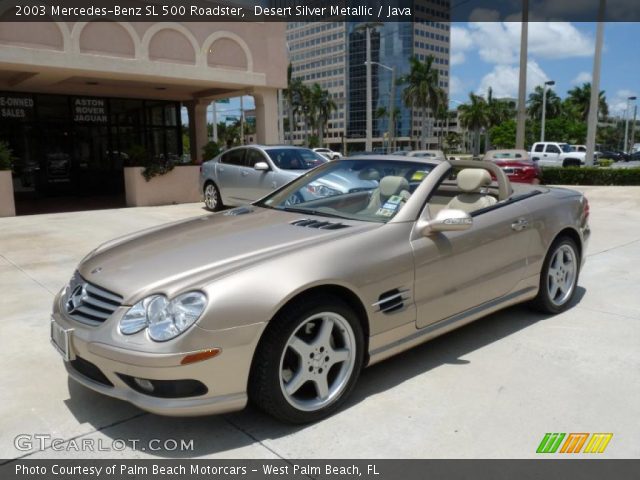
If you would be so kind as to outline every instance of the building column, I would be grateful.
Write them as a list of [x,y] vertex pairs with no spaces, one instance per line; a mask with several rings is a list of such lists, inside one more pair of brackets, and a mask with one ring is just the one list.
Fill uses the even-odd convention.
[[206,114],[209,102],[195,100],[193,101],[184,103],[188,110],[189,124],[190,152],[192,162],[198,164],[202,163],[203,151],[204,146],[208,143],[207,118]]
[[277,89],[256,88],[253,92],[255,102],[256,120],[256,127],[257,143],[262,144],[276,144],[279,142],[278,123],[278,106]]

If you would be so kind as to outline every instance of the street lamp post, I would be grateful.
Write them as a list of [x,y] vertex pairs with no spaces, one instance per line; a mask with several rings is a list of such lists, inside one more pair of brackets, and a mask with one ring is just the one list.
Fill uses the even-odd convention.
[[389,113],[388,111],[389,119],[388,137],[389,139],[389,148],[393,150],[393,143],[395,135],[395,100],[396,78],[396,67],[394,66],[390,67],[386,65],[382,64],[378,62],[364,62],[370,65],[370,64],[374,64],[378,66],[391,72],[391,86],[389,102]]
[[631,102],[636,100],[637,97],[633,96],[632,97],[628,97],[627,102],[627,106],[625,116],[625,132],[623,150],[627,154],[629,150],[628,137],[628,131],[630,111],[631,106],[630,104]]
[[600,96],[600,86],[602,55],[604,36],[605,15],[606,7],[606,0],[600,0],[599,4],[597,28],[596,31],[596,40],[593,65],[591,88],[591,94],[588,118],[588,125],[586,143],[586,148],[585,163],[588,167],[594,165],[595,159],[596,138],[598,123],[598,113]]
[[545,142],[545,129],[546,117],[547,91],[547,87],[555,85],[555,81],[546,81],[543,86],[543,102],[542,109],[541,132],[541,137],[540,142]]
[[381,22],[369,22],[355,26],[356,30],[365,31],[366,37],[366,59],[365,63],[366,69],[366,128],[365,151],[372,151],[373,122],[372,99],[371,56],[371,30],[383,25]]
[[528,29],[529,7],[529,0],[523,0],[523,5],[521,31],[520,54],[519,82],[517,115],[516,146],[517,149],[524,149],[525,145],[526,113],[526,94],[527,72],[528,50]]

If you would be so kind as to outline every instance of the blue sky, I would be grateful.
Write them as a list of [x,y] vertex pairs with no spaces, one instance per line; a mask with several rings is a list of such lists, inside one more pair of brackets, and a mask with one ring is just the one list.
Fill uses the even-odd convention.
[[[485,94],[488,87],[492,86],[496,96],[516,97],[519,65],[520,23],[490,23],[452,23],[451,45],[452,59],[451,73],[451,99],[465,102],[470,92]],[[555,90],[562,98],[571,87],[591,80],[596,29],[596,23],[539,22],[529,24],[529,54],[528,91],[548,80],[556,80]],[[637,60],[636,46],[640,31],[640,23],[606,23],[605,28],[605,41],[600,89],[605,90],[612,114],[622,114],[626,106],[626,97],[640,94],[640,65]]]

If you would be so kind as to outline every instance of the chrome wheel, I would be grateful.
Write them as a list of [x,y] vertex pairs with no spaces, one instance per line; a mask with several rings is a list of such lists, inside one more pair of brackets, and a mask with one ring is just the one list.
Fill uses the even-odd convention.
[[572,296],[576,281],[578,271],[577,256],[573,248],[567,244],[562,244],[554,253],[549,264],[547,279],[547,289],[551,303],[558,307],[564,305]]
[[356,359],[356,343],[354,331],[348,321],[341,315],[331,312],[317,313],[304,320],[289,338],[280,359],[279,373],[280,387],[284,397],[290,405],[299,410],[310,412],[325,408],[339,398],[348,384],[353,372]]
[[214,184],[209,183],[205,188],[204,197],[206,207],[211,210],[215,211],[219,203],[218,192]]

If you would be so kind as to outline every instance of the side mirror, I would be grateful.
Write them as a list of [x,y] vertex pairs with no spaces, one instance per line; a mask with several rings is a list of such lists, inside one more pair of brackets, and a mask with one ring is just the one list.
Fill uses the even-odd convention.
[[270,169],[269,165],[265,162],[258,162],[254,164],[254,169],[258,171],[266,171],[270,170]]
[[462,231],[467,230],[473,226],[473,218],[467,213],[461,210],[449,209],[444,209],[437,214],[435,219],[425,222],[422,226],[421,231],[424,237],[436,232],[457,231]]

